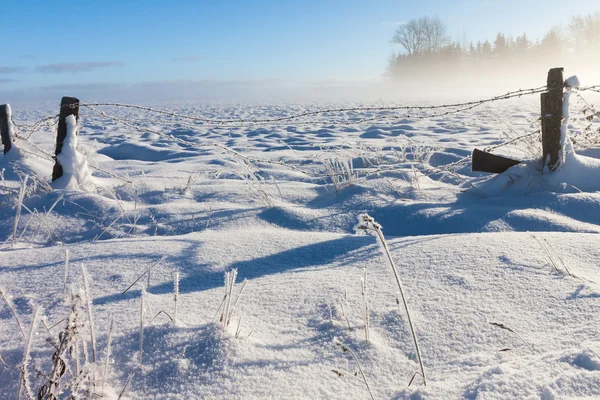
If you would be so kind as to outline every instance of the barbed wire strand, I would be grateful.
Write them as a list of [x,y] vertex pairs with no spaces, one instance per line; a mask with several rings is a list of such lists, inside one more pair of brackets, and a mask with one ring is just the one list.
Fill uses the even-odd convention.
[[[203,144],[195,143],[150,129],[137,126],[122,118],[111,115],[95,107],[104,106],[119,107],[137,109],[159,114],[206,124],[227,124],[223,127],[229,128],[236,127],[228,124],[253,124],[273,123],[289,121],[305,117],[330,113],[382,111],[407,111],[407,114],[397,115],[376,116],[354,121],[300,121],[295,124],[303,124],[344,125],[401,118],[416,119],[428,119],[467,111],[484,104],[543,92],[547,90],[547,85],[541,87],[512,91],[502,95],[476,101],[426,106],[353,107],[339,108],[309,111],[289,116],[268,119],[246,118],[230,120],[201,118],[137,105],[120,103],[79,103],[79,105],[137,131],[154,134],[165,139],[191,147],[206,146],[216,146],[250,162],[275,164],[290,167],[309,176],[316,176],[316,175],[285,163],[268,160],[255,160],[247,157],[236,151],[218,143]],[[29,140],[31,136],[47,123],[56,119],[59,115],[51,115],[31,124],[17,124],[11,116],[11,122],[19,131],[15,137],[26,142],[46,157],[24,149],[26,153],[51,160],[55,160],[55,156],[44,150]],[[539,133],[538,130],[494,146],[487,147],[484,151],[490,151],[516,142]],[[424,115],[410,115],[408,111],[436,110],[444,108],[457,108],[440,113]],[[600,92],[600,85],[596,85],[573,89],[582,98],[578,92],[591,91]],[[441,167],[450,171],[453,166],[457,166],[470,160],[470,155],[458,161]],[[131,184],[129,179],[122,178],[108,171],[90,165],[90,167]],[[378,168],[367,173],[365,177],[370,175],[394,170],[385,168]],[[29,132],[29,136],[20,135],[22,131]],[[68,107],[75,107],[76,105],[68,105]]]
[[25,138],[29,139],[34,133],[39,132],[42,127],[46,124],[52,121],[52,125],[56,125],[58,122],[58,120],[54,121],[54,120],[59,118],[58,114],[46,117],[34,123],[30,124],[24,124],[26,123],[20,124],[16,123],[11,115],[11,123],[21,131],[29,132],[29,135]]
[[[360,107],[352,107],[334,108],[308,111],[288,116],[273,118],[250,118],[224,119],[204,118],[167,111],[139,105],[122,103],[87,103],[83,102],[63,106],[72,108],[78,106],[87,107],[91,106],[96,107],[104,106],[136,109],[168,116],[181,119],[185,119],[209,125],[244,124],[269,124],[283,122],[298,119],[309,116],[331,113],[356,112],[388,111],[431,110],[435,109],[463,107],[467,110],[483,104],[525,96],[544,92],[551,89],[546,86],[510,91],[505,94],[486,98],[481,100],[425,106],[407,105],[398,106]],[[576,91],[593,91],[600,92],[600,85],[596,85],[578,88],[572,88]],[[446,112],[438,115],[440,116],[447,115]]]
[[108,118],[125,125],[135,130],[147,133],[155,134],[168,140],[170,140],[195,148],[204,146],[205,147],[217,147],[225,150],[237,156],[254,163],[266,163],[285,166],[311,176],[312,174],[302,169],[279,162],[269,160],[251,159],[232,149],[219,143],[213,142],[204,144],[191,142],[169,135],[146,128],[139,127],[119,118],[105,113],[92,107],[88,107],[92,110]]
[[217,119],[198,117],[132,104],[118,103],[77,103],[62,106],[72,108],[79,106],[86,107],[96,107],[105,106],[136,109],[169,116],[182,119],[185,119],[212,125],[248,123],[256,124],[263,123],[274,123],[292,120],[310,116],[331,113],[337,113],[357,111],[363,112],[374,111],[425,110],[475,106],[491,102],[529,95],[546,91],[546,86],[536,87],[538,88],[525,89],[521,89],[504,94],[476,101],[471,101],[438,105],[420,106],[403,105],[399,106],[361,107],[350,107],[315,110],[300,113],[288,116],[273,118],[250,118],[228,119]]
[[514,143],[518,141],[541,133],[541,129],[540,131],[539,129],[535,131],[527,134],[522,135],[503,143],[496,145],[486,147],[483,151],[488,152]]
[[587,117],[588,116],[585,112],[585,110],[589,111],[591,116],[592,115],[600,119],[600,111],[596,111],[593,105],[584,98],[581,94],[576,92],[576,96],[587,106],[587,110],[586,108],[578,113],[578,115],[582,114]]

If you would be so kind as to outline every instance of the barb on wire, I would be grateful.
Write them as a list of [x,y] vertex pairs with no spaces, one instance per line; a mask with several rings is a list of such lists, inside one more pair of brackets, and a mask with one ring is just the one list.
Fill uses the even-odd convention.
[[595,92],[600,93],[600,85],[594,85],[590,86],[576,88],[572,88],[573,91],[578,92],[592,91]]

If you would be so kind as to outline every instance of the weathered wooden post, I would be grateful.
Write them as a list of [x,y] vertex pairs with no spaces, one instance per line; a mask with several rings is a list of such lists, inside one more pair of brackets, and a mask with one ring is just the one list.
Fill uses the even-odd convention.
[[548,72],[547,83],[548,91],[541,94],[541,116],[542,138],[542,147],[543,151],[542,166],[548,166],[551,171],[555,170],[560,164],[561,136],[561,126],[563,115],[562,109],[563,103],[563,89],[564,85],[563,74],[563,68],[553,68]]
[[9,122],[10,106],[6,104],[4,105],[0,105],[0,132],[2,144],[4,145],[4,154],[8,153],[12,146],[11,139],[9,133]]
[[[76,120],[78,120],[79,108],[79,99],[72,97],[63,97],[61,101],[59,120],[57,131],[57,136],[55,154],[57,156],[62,152],[63,144],[67,134],[67,129],[66,118],[71,115],[75,116]],[[52,181],[54,181],[63,175],[63,169],[57,157],[55,157],[55,163],[52,175]]]

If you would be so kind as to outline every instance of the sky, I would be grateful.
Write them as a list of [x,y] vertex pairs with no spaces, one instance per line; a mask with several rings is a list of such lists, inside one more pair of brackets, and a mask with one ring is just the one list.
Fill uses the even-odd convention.
[[389,41],[399,24],[423,16],[437,16],[447,25],[449,37],[456,40],[493,40],[499,30],[511,37],[526,32],[530,39],[539,38],[553,26],[567,26],[570,16],[600,10],[598,0],[507,0],[417,1],[387,0],[382,1],[326,0],[281,1],[273,0],[241,1],[153,1],[41,1],[21,0],[1,2],[0,35],[4,38],[0,66],[0,92],[22,92],[26,89],[92,87],[109,90],[120,85],[136,85],[172,82],[203,82],[212,85],[263,85],[273,82],[319,83],[376,80],[382,76],[392,53],[401,49]]

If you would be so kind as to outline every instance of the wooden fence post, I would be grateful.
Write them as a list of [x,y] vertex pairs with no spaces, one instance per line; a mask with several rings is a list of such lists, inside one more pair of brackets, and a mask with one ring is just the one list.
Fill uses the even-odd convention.
[[9,135],[9,122],[8,117],[10,106],[6,104],[4,105],[0,105],[0,132],[2,144],[4,145],[4,154],[8,153],[12,146],[11,139]]
[[[76,120],[78,120],[79,110],[79,99],[72,97],[63,97],[61,101],[59,120],[57,131],[57,136],[55,154],[57,156],[62,152],[63,143],[67,134],[66,118],[71,115],[75,116]],[[52,181],[54,181],[63,175],[63,170],[62,166],[56,156],[52,176]]]
[[553,68],[548,72],[547,83],[548,91],[541,94],[541,115],[542,137],[542,144],[543,152],[542,167],[548,166],[551,171],[555,170],[560,164],[560,160],[559,156],[561,148],[561,133],[563,93],[564,80],[563,79],[563,68]]

